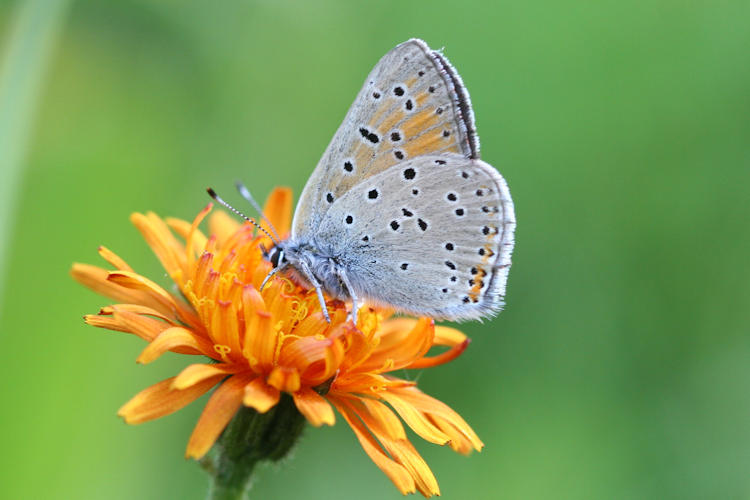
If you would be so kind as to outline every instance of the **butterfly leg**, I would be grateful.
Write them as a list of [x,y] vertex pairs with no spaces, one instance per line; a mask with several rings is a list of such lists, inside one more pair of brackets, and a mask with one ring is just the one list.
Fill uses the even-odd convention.
[[259,291],[262,291],[269,280],[272,277],[281,269],[280,267],[276,267],[271,270],[266,276],[260,286]]
[[359,306],[359,302],[357,297],[353,289],[346,273],[344,269],[338,267],[337,273],[340,278],[346,287],[349,294],[352,300],[352,319],[354,324],[357,325],[357,315]]
[[319,302],[324,316],[327,322],[330,323],[331,321],[328,312],[323,293],[322,288],[320,284],[313,274],[308,265],[302,259],[299,263],[302,271],[309,282],[312,284],[316,291]]

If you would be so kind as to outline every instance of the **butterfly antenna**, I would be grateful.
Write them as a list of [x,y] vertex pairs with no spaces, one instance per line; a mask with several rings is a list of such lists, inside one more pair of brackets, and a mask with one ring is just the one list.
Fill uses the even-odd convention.
[[269,219],[265,215],[259,204],[258,204],[245,185],[242,182],[238,181],[235,184],[237,189],[243,198],[247,200],[255,209],[257,212],[266,223],[277,239],[281,239],[278,233],[273,225]]
[[262,227],[254,220],[248,217],[225,201],[220,197],[218,195],[212,188],[208,187],[207,190],[208,193],[214,200],[233,212],[247,221],[251,223],[271,239],[276,246],[278,244],[278,240]]

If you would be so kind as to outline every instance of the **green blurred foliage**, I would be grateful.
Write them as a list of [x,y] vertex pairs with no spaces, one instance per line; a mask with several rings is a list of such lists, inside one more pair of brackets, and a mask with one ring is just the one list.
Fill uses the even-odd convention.
[[[166,275],[128,220],[131,211],[149,211],[190,219],[206,204],[205,185],[231,195],[233,180],[243,179],[260,199],[275,185],[291,185],[298,194],[374,62],[394,45],[414,35],[444,49],[471,91],[485,160],[497,166],[509,182],[517,208],[518,232],[506,310],[495,321],[463,325],[475,341],[459,361],[418,374],[420,387],[459,410],[487,443],[484,452],[467,457],[414,439],[437,476],[446,498],[509,499],[749,498],[750,494],[750,265],[750,199],[750,4],[745,1],[504,1],[360,2],[338,1],[167,2],[73,1],[44,85],[14,217],[15,231],[7,238],[10,260],[0,334],[3,351],[0,422],[2,495],[7,498],[203,498],[207,483],[201,470],[181,456],[203,400],[172,416],[132,428],[115,417],[116,409],[140,389],[176,373],[186,362],[174,355],[146,367],[133,364],[143,342],[133,337],[84,326],[80,318],[108,302],[72,282],[67,273],[72,261],[99,263],[95,248],[102,243],[120,254],[137,269],[166,286]],[[398,492],[368,459],[341,418],[334,428],[309,429],[290,460],[260,470],[255,481],[254,498],[400,498]],[[14,2],[0,5],[0,29],[7,34]]]

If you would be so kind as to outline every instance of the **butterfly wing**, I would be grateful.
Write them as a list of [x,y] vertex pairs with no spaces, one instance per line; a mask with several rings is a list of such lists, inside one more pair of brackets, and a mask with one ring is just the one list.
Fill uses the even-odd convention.
[[360,297],[376,303],[387,304],[404,312],[444,319],[475,319],[498,312],[501,308],[512,253],[515,222],[513,204],[505,181],[493,167],[481,160],[466,158],[459,154],[422,156],[402,162],[360,182],[333,203],[321,222],[314,242],[329,255],[334,255],[346,272],[354,290]]
[[421,155],[452,152],[467,158],[479,158],[479,144],[468,94],[458,74],[442,54],[431,49],[421,40],[413,39],[396,46],[380,60],[369,75],[353,104],[307,183],[298,202],[292,226],[292,237],[303,239],[313,233],[331,205],[358,182],[384,171],[395,164]]

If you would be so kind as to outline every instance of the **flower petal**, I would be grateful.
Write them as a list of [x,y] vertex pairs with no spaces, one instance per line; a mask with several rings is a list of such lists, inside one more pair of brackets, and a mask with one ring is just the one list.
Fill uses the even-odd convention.
[[[167,217],[166,222],[170,228],[186,241],[191,237],[191,230],[194,224],[184,220],[175,218]],[[196,229],[192,236],[192,247],[194,252],[200,253],[205,247],[207,242],[207,238],[200,230]],[[198,216],[203,215],[203,212]]]
[[175,238],[164,221],[153,213],[150,212],[145,215],[138,213],[133,213],[130,218],[131,221],[141,233],[144,238],[155,254],[168,274],[173,278],[180,273],[185,273],[186,254],[184,246],[179,242]]
[[450,440],[449,436],[444,433],[436,426],[421,412],[402,399],[395,393],[388,391],[384,391],[378,395],[384,400],[389,403],[410,428],[425,440],[440,445],[446,445]]
[[160,333],[142,352],[136,360],[139,363],[146,364],[155,360],[165,352],[179,348],[188,348],[190,353],[210,356],[213,352],[211,345],[201,338],[196,336],[192,331],[181,327],[171,327]]
[[110,272],[100,267],[84,264],[74,263],[71,269],[71,276],[80,283],[93,291],[119,302],[135,304],[139,304],[151,307],[164,313],[173,314],[170,308],[165,309],[162,303],[156,300],[149,294],[145,292],[126,288],[116,283],[106,280]]
[[271,368],[276,347],[277,335],[272,323],[272,316],[265,308],[264,300],[259,292],[253,286],[246,286],[243,290],[242,299],[245,324],[245,335],[243,345],[243,353],[250,362],[250,366],[265,371]]
[[377,397],[380,392],[393,388],[416,385],[416,382],[370,373],[356,373],[352,374],[338,374],[330,389],[341,392],[371,394]]
[[190,437],[186,451],[186,458],[200,459],[208,451],[240,407],[242,403],[244,389],[253,375],[245,374],[232,376],[222,383],[211,396],[204,409]]
[[[385,421],[378,417],[382,415],[382,410],[378,415],[372,414],[364,404],[360,401],[349,399],[346,403],[352,411],[356,413],[369,430],[373,433],[395,461],[401,464],[414,479],[416,488],[426,497],[440,494],[438,483],[428,465],[407,439],[393,437],[385,425]],[[371,406],[377,403],[370,403]]]
[[115,331],[119,331],[129,333],[131,333],[129,329],[119,323],[118,321],[111,317],[107,316],[93,315],[89,314],[84,316],[84,320],[86,324],[100,328],[103,328]]
[[415,387],[400,387],[389,390],[399,396],[406,402],[418,410],[431,417],[435,416],[443,419],[457,430],[466,439],[470,442],[474,449],[478,451],[482,449],[484,445],[470,426],[465,422],[461,416],[444,403],[425,394]]
[[455,359],[463,353],[470,343],[472,341],[468,338],[459,344],[454,346],[448,350],[434,356],[428,357],[422,357],[405,367],[409,369],[418,369],[432,367],[447,363]]
[[267,379],[267,383],[281,391],[292,393],[298,391],[301,386],[301,382],[299,372],[293,367],[275,366],[272,370]]
[[128,332],[132,333],[149,342],[153,341],[159,334],[170,327],[170,324],[152,317],[131,312],[125,309],[120,309],[119,306],[112,306],[112,317]]
[[237,305],[229,301],[220,300],[213,306],[211,325],[211,337],[216,344],[226,345],[230,348],[227,351],[229,357],[236,361],[243,360],[239,337],[239,327],[237,315]]
[[458,430],[458,428],[445,419],[433,414],[426,417],[432,422],[451,439],[449,443],[450,447],[457,452],[466,455],[470,453],[473,449],[473,444],[465,435]]
[[[278,232],[280,237],[285,238],[289,232],[291,227],[292,213],[292,204],[293,198],[291,188],[280,187],[273,190],[266,201],[262,212]],[[260,224],[270,233],[270,229],[265,221]]]
[[99,246],[98,251],[101,257],[105,259],[106,261],[119,270],[134,271],[123,259],[107,248],[103,246]]
[[358,404],[364,405],[367,410],[375,420],[379,421],[385,434],[392,439],[407,439],[406,433],[403,425],[399,419],[390,408],[380,401],[367,398],[351,398],[356,400]]
[[435,332],[434,343],[437,345],[444,345],[452,347],[464,343],[468,337],[464,333],[454,328],[439,325],[435,327]]
[[331,378],[337,371],[345,355],[341,341],[338,339],[303,337],[290,342],[284,346],[278,361],[279,365],[296,367],[308,385],[317,385]]
[[354,412],[337,400],[331,401],[352,429],[364,450],[378,468],[386,474],[403,495],[414,493],[416,491],[416,487],[414,479],[407,469],[387,456],[373,437]]
[[221,363],[217,364],[205,364],[200,363],[190,365],[183,369],[173,381],[173,388],[183,390],[196,384],[206,379],[219,375],[224,375],[233,374],[242,370],[242,367],[235,365],[230,365]]
[[217,210],[212,213],[209,219],[209,234],[215,235],[220,245],[221,245],[226,241],[240,228],[241,224],[222,210]]
[[174,301],[173,297],[161,287],[152,281],[132,271],[112,271],[108,273],[107,280],[129,289],[144,291],[167,306],[172,306]]
[[178,320],[172,316],[168,316],[156,310],[149,307],[136,304],[117,304],[112,306],[106,306],[100,309],[99,315],[112,315],[115,311],[132,313],[143,316],[156,318],[164,321],[173,326],[177,326],[180,324]]
[[219,382],[224,375],[220,375],[206,379],[184,390],[177,390],[172,387],[175,377],[164,380],[140,392],[119,409],[118,415],[124,418],[127,423],[136,424],[152,420],[170,414],[182,408],[202,395]]
[[328,401],[312,389],[304,387],[292,395],[297,408],[313,426],[318,427],[325,425],[333,426],[335,422],[335,416],[332,407]]
[[252,407],[260,413],[265,413],[272,408],[278,403],[280,396],[279,390],[267,384],[262,378],[258,377],[251,381],[244,389],[244,397],[242,401],[245,406]]
[[368,359],[357,368],[358,371],[391,371],[403,368],[428,352],[434,339],[434,320],[427,318],[421,318],[415,322],[409,320],[405,318],[399,318],[385,322],[378,337],[380,342]]

